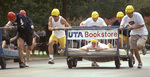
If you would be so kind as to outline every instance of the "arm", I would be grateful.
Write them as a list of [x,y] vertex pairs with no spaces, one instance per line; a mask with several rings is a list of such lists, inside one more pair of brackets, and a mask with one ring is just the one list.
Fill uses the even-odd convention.
[[82,28],[84,28],[84,26],[82,22],[80,24],[81,29]]
[[103,19],[102,20],[101,25],[106,26],[107,26],[107,25]]
[[80,50],[89,51],[90,47],[89,44],[84,46],[80,48],[78,49]]
[[89,22],[90,21],[92,20],[89,18],[87,19],[86,20],[81,22],[80,25],[81,28],[84,28],[85,25],[86,27]]
[[53,31],[52,24],[52,17],[50,15],[48,23],[48,30]]
[[120,25],[120,30],[122,30],[124,28],[123,25]]
[[139,25],[137,25],[131,28],[135,29],[138,29],[144,27],[145,23],[143,18],[141,14],[138,14],[138,17],[137,17]]
[[65,25],[64,31],[65,30],[68,28],[71,28],[70,24],[65,20],[67,19],[61,18],[61,23]]
[[32,29],[34,29],[33,21],[28,17],[27,17],[29,21],[29,25],[30,24]]
[[107,50],[110,48],[95,48],[96,51]]
[[90,49],[86,48],[79,48],[79,50],[88,51]]
[[109,43],[107,45],[99,42],[99,43],[98,47],[95,47],[96,52],[97,51],[106,50],[110,49],[112,45]]
[[102,28],[103,26],[107,26],[107,25],[103,19],[102,18],[97,20],[101,21],[100,22],[100,26],[98,27]]
[[124,27],[125,22],[126,24],[125,19],[125,15],[122,19],[122,20],[120,24],[120,29],[121,31]]
[[18,28],[16,27],[18,26],[12,26],[13,23],[11,21],[7,21],[9,22],[3,27],[6,29]]
[[134,29],[138,29],[144,27],[144,25],[140,25],[133,27],[129,27],[126,29],[131,30],[131,28]]

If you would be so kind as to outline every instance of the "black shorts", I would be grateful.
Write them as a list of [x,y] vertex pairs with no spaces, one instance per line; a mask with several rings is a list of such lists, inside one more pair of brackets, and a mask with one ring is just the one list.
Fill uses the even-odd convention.
[[2,36],[2,41],[6,41],[6,44],[10,44],[10,39],[8,37],[4,36]]
[[27,45],[30,46],[32,45],[33,37],[33,33],[25,34],[20,34],[19,32],[19,37],[23,39],[24,41],[24,43],[25,41]]

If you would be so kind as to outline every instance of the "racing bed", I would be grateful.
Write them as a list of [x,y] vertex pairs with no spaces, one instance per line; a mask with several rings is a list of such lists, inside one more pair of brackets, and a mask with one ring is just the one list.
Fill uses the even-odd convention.
[[[135,62],[134,58],[129,52],[129,48],[127,43],[127,47],[124,47],[124,49],[119,49],[119,45],[118,41],[119,42],[118,38],[119,40],[119,35],[118,33],[119,29],[115,27],[116,28],[112,28],[104,27],[105,28],[94,27],[90,28],[92,27],[81,28],[77,27],[73,27],[72,29],[67,29],[66,46],[66,52],[68,68],[76,67],[77,65],[77,61],[82,61],[82,59],[85,59],[91,61],[100,62],[104,62],[115,61],[116,68],[120,68],[120,60],[127,61],[128,61],[128,63],[129,67],[133,67],[133,66]],[[115,47],[115,44],[117,44],[117,48],[112,48],[108,50],[98,51],[93,51],[95,50],[87,51],[79,50],[78,48],[74,48],[74,46],[68,46],[68,41],[72,41],[77,40],[79,41],[79,49],[81,46],[81,42],[82,40],[86,40],[93,39],[91,38],[102,40],[101,42],[102,42],[107,44],[111,38],[114,42],[111,41],[114,46]],[[110,35],[112,37],[100,37],[103,32],[106,33],[108,32]],[[98,35],[97,37],[95,33],[99,33],[99,37]],[[115,43],[114,44],[115,40],[117,40],[117,43]],[[89,38],[88,35],[88,31],[89,33]],[[112,33],[109,33],[110,31]],[[72,34],[75,33],[74,35]],[[92,33],[93,31],[94,33]],[[106,36],[105,34],[104,36]],[[72,43],[74,43],[73,41]],[[69,45],[71,45],[70,43]],[[127,40],[128,42],[128,39]]]
[[2,27],[0,27],[0,64],[2,69],[6,69],[6,60],[13,59],[15,63],[16,62],[20,62],[19,53],[18,55],[18,50],[10,49],[6,48],[2,48],[2,29],[5,29]]

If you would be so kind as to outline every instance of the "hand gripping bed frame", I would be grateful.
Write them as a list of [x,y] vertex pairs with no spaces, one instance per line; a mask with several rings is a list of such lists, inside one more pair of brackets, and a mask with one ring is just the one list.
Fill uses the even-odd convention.
[[[116,68],[120,68],[120,60],[127,61],[128,61],[128,63],[129,67],[133,67],[133,66],[135,62],[134,57],[129,53],[128,40],[128,29],[127,32],[127,45],[122,49],[118,49],[120,48],[119,45],[119,28],[116,26],[110,28],[109,27],[105,27],[101,28],[97,27],[86,27],[82,28],[78,27],[73,27],[71,28],[66,30],[66,53],[67,59],[68,68],[76,67],[77,65],[77,61],[82,61],[82,59],[85,59],[91,61],[100,62],[104,62],[115,61]],[[85,44],[91,40],[89,39],[98,39],[103,43],[111,43],[114,47],[117,46],[116,48],[111,48],[110,50],[96,51],[87,51],[79,50],[78,47],[79,49],[82,45],[82,40],[84,40]],[[126,28],[123,29],[126,30]],[[115,41],[116,39],[117,41],[117,42]],[[76,43],[78,44],[73,44]],[[76,45],[78,46],[75,46]]]

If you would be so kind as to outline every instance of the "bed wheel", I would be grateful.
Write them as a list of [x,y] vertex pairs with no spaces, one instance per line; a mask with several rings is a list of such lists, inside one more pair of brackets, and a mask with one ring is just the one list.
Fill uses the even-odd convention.
[[71,57],[67,57],[66,61],[67,59],[67,63],[68,67],[70,70],[73,66],[73,61]]
[[135,63],[134,57],[131,56],[133,55],[129,55],[128,59],[129,57],[128,61],[129,67],[133,67],[133,66]]
[[0,60],[0,64],[2,69],[6,69],[6,62],[2,57]]
[[118,56],[115,61],[115,64],[117,69],[120,68],[120,58]]
[[72,67],[76,67],[77,65],[77,59],[72,57],[67,57],[66,61],[67,59],[67,63],[68,67],[70,70]]
[[73,67],[76,67],[77,65],[77,59],[75,58],[73,58]]

